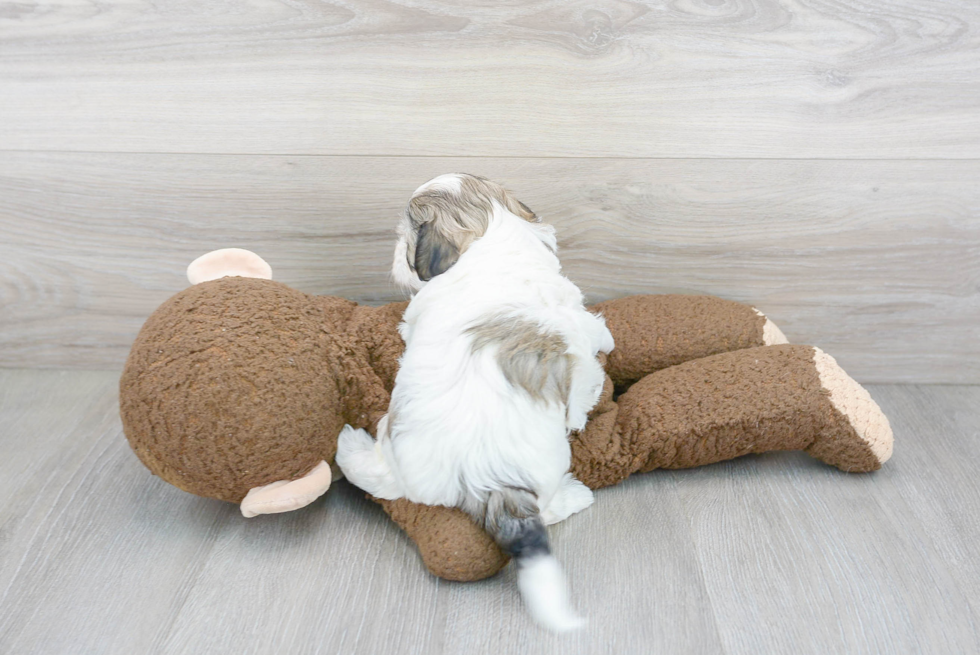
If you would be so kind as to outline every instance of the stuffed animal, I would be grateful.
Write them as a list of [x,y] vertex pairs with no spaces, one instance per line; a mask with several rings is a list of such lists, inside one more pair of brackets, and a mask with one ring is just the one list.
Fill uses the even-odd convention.
[[[406,302],[370,308],[342,298],[308,295],[271,280],[271,268],[254,253],[227,248],[198,258],[187,270],[193,285],[169,299],[148,318],[131,349],[120,383],[120,409],[125,433],[138,458],[156,475],[187,492],[240,504],[245,517],[300,508],[325,493],[339,470],[333,464],[338,434],[345,423],[373,431],[386,411],[403,345],[397,329]],[[887,420],[871,397],[826,354],[811,346],[790,345],[774,323],[752,307],[708,296],[631,296],[592,307],[603,315],[617,345],[604,364],[607,376],[603,393],[584,430],[571,436],[574,476],[593,489],[615,484],[636,472],[699,466],[748,454],[799,449],[844,471],[863,472],[879,469],[892,453],[892,433]],[[417,505],[402,499],[379,503],[416,543],[431,573],[450,580],[477,580],[494,574],[508,562],[494,542],[459,509]]]

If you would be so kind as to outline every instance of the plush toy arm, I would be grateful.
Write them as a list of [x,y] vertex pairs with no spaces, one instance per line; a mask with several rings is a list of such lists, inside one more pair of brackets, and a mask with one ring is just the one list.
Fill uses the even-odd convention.
[[353,428],[366,428],[374,435],[378,421],[387,413],[390,396],[398,369],[399,359],[404,350],[404,344],[397,330],[407,303],[389,303],[380,307],[357,306],[343,328],[336,327],[328,329],[343,330],[346,334],[347,347],[341,358],[341,369],[344,380],[343,397],[345,405],[345,419]]
[[755,453],[779,450],[801,450],[844,471],[862,472],[876,470],[892,453],[892,434],[887,419],[867,392],[843,371],[830,356],[813,347],[784,345],[741,350],[693,361],[649,375],[631,387],[611,409],[597,415],[573,444],[573,473],[593,489],[617,483],[635,471],[644,472],[659,468],[689,468]]
[[432,574],[444,579],[456,581],[474,581],[492,576],[505,566],[509,560],[487,533],[483,530],[466,514],[459,509],[440,506],[430,506],[415,504],[403,498],[395,500],[383,500],[368,496],[372,500],[379,503],[389,515],[417,545],[424,564]]
[[606,323],[615,340],[615,348],[610,354],[606,368],[616,387],[627,386],[651,373],[685,362],[720,353],[761,346],[787,343],[785,336],[768,318],[750,306],[710,296],[686,295],[639,295],[599,303],[590,309],[605,316]]

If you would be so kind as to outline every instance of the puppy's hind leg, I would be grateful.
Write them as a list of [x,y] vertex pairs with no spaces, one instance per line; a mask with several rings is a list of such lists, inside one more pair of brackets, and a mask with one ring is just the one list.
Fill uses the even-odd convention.
[[541,518],[546,525],[557,523],[591,506],[594,500],[593,491],[579,481],[569,472],[565,474],[555,494],[541,513]]
[[391,500],[402,497],[404,493],[382,451],[380,439],[385,437],[387,430],[387,416],[380,421],[378,426],[379,440],[375,441],[367,431],[345,425],[338,438],[338,448],[335,460],[346,478],[352,483],[377,498]]

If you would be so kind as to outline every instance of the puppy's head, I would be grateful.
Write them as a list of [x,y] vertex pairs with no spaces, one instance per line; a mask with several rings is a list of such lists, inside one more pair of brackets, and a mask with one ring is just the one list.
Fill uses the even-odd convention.
[[481,177],[465,174],[447,174],[434,178],[417,189],[410,200],[398,228],[398,237],[392,271],[395,282],[416,291],[427,281],[449,269],[475,240],[485,233],[492,217],[495,203],[511,213],[529,222],[537,222],[537,216],[525,205],[514,198],[500,185]]

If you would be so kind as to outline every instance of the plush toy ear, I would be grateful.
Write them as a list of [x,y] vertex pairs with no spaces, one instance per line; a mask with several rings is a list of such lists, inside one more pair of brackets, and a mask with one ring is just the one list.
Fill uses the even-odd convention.
[[422,224],[417,233],[415,252],[415,269],[420,279],[426,281],[448,270],[458,260],[460,253],[457,245],[440,233],[432,222]]
[[330,487],[332,476],[331,468],[325,461],[321,461],[309,472],[296,480],[282,480],[250,489],[240,504],[240,511],[244,517],[249,518],[263,514],[282,513],[305,507],[324,494]]
[[192,285],[229,276],[234,276],[265,279],[272,279],[272,270],[268,263],[256,254],[250,251],[238,248],[226,248],[209,252],[195,259],[187,268],[187,278]]

